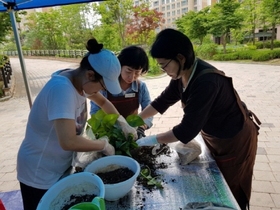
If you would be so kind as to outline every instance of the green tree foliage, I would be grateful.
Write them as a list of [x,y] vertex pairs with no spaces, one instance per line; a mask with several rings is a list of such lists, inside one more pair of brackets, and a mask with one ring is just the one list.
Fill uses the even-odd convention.
[[280,1],[278,0],[262,0],[261,5],[261,10],[263,14],[265,20],[267,21],[269,26],[270,26],[272,32],[271,47],[271,51],[274,47],[274,41],[276,37],[275,34],[275,29],[277,24],[280,24]]
[[149,9],[149,5],[145,3],[141,3],[140,5],[134,7],[133,10],[133,15],[130,21],[127,25],[126,30],[127,34],[130,36],[134,43],[145,45],[148,45],[149,41],[149,37],[153,36],[153,33],[154,35],[156,29],[161,26],[164,22],[163,13],[156,11],[158,10],[153,10]]
[[7,35],[9,35],[10,34],[12,29],[11,24],[10,16],[9,16],[8,12],[1,12],[0,15],[0,43],[4,43],[7,39]]
[[29,43],[31,49],[63,49],[65,45],[63,42],[64,38],[63,36],[63,32],[61,26],[60,15],[59,10],[55,10],[51,9],[50,12],[40,12],[32,13],[28,18],[29,22],[28,25],[29,31],[27,35],[27,43]]
[[187,34],[190,39],[199,39],[201,45],[203,42],[203,40],[208,33],[209,27],[209,15],[210,9],[211,8],[207,7],[197,12],[193,11],[190,11],[184,15],[180,18],[176,20],[176,24],[179,30],[184,33]]
[[[253,37],[251,39],[254,45],[255,43],[255,32],[259,22],[260,12],[259,7],[260,9],[260,4],[258,0],[245,0],[243,1],[242,1],[240,9],[240,16],[241,14],[244,18],[243,25],[243,31],[245,31],[247,36],[249,37]],[[244,35],[241,33],[240,33],[240,34]]]
[[126,40],[125,28],[129,22],[131,14],[132,14],[133,2],[132,0],[112,0],[108,1],[105,1],[98,4],[94,4],[94,11],[102,17],[100,19],[101,23],[101,27],[105,26],[105,27],[107,31],[109,26],[110,27],[114,28],[117,32],[117,36],[121,39],[119,39],[120,43],[119,43],[121,47],[123,47],[127,45]]
[[210,26],[209,32],[215,36],[216,37],[221,37],[221,42],[223,46],[224,53],[226,53],[226,45],[229,40],[230,36],[231,29],[237,29],[241,28],[241,24],[243,19],[243,17],[241,16],[236,12],[240,5],[241,4],[237,1],[233,0],[221,0],[220,2],[214,5],[211,9],[211,14],[209,22],[209,26]]
[[75,5],[70,5],[64,6],[59,9],[60,13],[60,20],[61,28],[63,31],[64,36],[66,43],[66,48],[73,49],[84,49],[84,42],[92,37],[91,30],[92,27],[90,22],[88,18],[91,14],[91,5],[89,4],[73,4]]
[[73,5],[69,5],[56,8],[51,10],[47,12],[39,12],[31,13],[28,18],[28,31],[24,34],[28,48],[33,49],[84,49],[85,42],[92,37],[91,24],[89,18],[91,14],[92,8],[90,4],[77,4]]

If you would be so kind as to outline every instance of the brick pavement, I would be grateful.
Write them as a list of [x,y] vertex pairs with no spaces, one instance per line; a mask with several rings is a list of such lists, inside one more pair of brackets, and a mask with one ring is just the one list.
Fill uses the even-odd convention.
[[[238,64],[226,62],[210,62],[223,71],[229,76],[233,77],[233,83],[242,100],[245,101],[249,108],[255,112],[262,122],[259,138],[258,151],[254,172],[254,176],[251,203],[251,210],[280,210],[280,96],[280,66],[253,64]],[[4,192],[19,189],[19,185],[16,179],[16,157],[19,146],[23,138],[29,110],[28,101],[26,95],[20,68],[19,62],[17,58],[11,58],[11,61],[14,74],[15,88],[14,96],[8,100],[0,102],[0,152],[0,192]],[[51,73],[58,69],[77,66],[77,63],[62,61],[25,59],[27,74],[32,94],[33,100],[42,87],[50,77]],[[182,112],[179,102],[172,107],[164,115],[156,115],[154,119],[154,125],[151,129],[147,131],[147,135],[165,131],[172,128],[177,123],[181,121]],[[151,93],[151,99],[155,98],[164,88],[169,83],[169,77],[165,76],[158,78],[150,79],[144,78]]]

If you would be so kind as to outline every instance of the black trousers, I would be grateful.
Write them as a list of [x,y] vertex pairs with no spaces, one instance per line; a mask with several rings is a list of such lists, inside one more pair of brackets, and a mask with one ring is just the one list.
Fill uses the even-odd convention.
[[24,210],[36,210],[38,204],[40,200],[46,192],[48,190],[39,189],[28,186],[20,182],[21,194],[22,194],[23,204]]

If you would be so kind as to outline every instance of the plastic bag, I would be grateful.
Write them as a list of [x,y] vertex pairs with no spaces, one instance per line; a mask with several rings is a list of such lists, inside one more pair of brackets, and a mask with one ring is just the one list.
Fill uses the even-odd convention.
[[194,139],[192,140],[186,144],[179,142],[176,144],[174,149],[176,150],[179,156],[181,163],[181,165],[185,165],[188,164],[199,156],[201,153],[202,152],[200,144]]
[[[92,151],[89,152],[74,152],[74,153],[72,161],[72,165],[75,169],[76,172],[80,172],[83,171],[86,166],[93,161],[103,156],[102,152]],[[85,133],[86,136],[85,137],[92,140],[96,140],[96,138],[94,134],[91,129],[87,129]]]

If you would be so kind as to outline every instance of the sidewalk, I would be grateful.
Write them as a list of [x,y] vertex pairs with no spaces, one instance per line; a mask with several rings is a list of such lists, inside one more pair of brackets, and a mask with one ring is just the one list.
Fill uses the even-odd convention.
[[[251,210],[280,210],[280,66],[253,64],[237,64],[225,62],[210,62],[220,69],[224,71],[226,75],[232,77],[234,85],[241,98],[263,123],[260,130],[257,159],[254,170],[254,176],[251,203]],[[0,192],[5,192],[19,189],[19,185],[16,177],[16,160],[17,152],[23,138],[25,132],[25,128],[29,112],[29,106],[21,73],[20,64],[18,58],[11,58],[11,62],[15,78],[15,91],[13,97],[8,100],[0,102],[0,144]],[[66,67],[75,68],[78,64],[69,62],[61,61],[25,59],[28,79],[32,95],[33,101],[38,93],[49,78],[52,72]],[[178,102],[163,115],[156,115],[154,119],[154,126],[145,133],[148,135],[155,134],[169,130],[180,121],[183,113]],[[159,95],[171,79],[167,76],[158,78],[152,79],[144,79],[150,91],[152,100]]]

